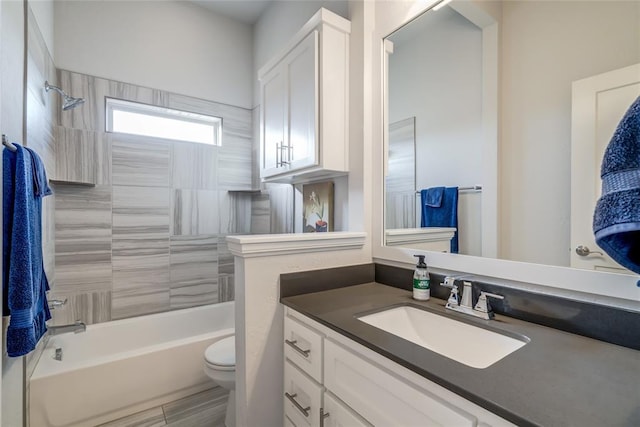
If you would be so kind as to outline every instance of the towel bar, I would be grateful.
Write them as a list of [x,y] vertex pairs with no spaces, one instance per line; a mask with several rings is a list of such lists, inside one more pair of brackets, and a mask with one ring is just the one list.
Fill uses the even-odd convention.
[[8,140],[5,134],[2,134],[2,144],[10,150],[10,151],[15,152],[17,151],[17,148],[10,142]]

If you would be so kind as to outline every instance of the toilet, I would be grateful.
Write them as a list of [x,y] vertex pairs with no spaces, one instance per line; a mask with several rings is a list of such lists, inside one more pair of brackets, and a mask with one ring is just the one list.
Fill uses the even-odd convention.
[[229,390],[229,395],[225,418],[225,427],[235,427],[235,336],[230,336],[212,344],[205,350],[204,359],[205,359],[204,368],[205,373],[218,385],[223,388]]

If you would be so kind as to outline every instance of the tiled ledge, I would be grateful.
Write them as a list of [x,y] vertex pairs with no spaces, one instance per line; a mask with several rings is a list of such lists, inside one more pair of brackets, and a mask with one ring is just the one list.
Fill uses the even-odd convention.
[[367,233],[363,232],[327,232],[325,233],[307,233],[252,235],[232,236],[227,237],[228,248],[233,255],[245,258],[279,255],[310,253],[316,252],[361,249],[364,245]]

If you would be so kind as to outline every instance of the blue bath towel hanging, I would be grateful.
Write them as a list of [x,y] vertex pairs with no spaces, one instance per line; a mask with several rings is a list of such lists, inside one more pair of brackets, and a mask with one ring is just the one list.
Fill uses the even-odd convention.
[[455,227],[456,231],[451,241],[450,253],[458,253],[458,234],[457,230],[458,224],[458,187],[434,187],[421,190],[421,227]]
[[618,125],[605,151],[601,168],[602,188],[602,195],[596,205],[593,221],[593,230],[597,244],[610,256],[621,265],[634,272],[640,274],[640,97],[638,97],[628,110]]
[[44,272],[41,225],[42,197],[51,194],[42,162],[35,152],[14,144],[17,149],[14,153],[7,149],[3,150],[3,293],[3,316],[11,315],[6,336],[7,354],[12,357],[22,356],[33,350],[39,340],[46,331],[46,321],[51,318],[46,299],[46,292],[50,289]]

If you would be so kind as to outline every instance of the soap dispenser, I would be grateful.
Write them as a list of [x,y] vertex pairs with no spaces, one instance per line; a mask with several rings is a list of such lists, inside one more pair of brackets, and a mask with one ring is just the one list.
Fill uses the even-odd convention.
[[413,299],[420,300],[429,300],[430,296],[430,277],[427,268],[427,266],[424,260],[425,256],[423,255],[413,255],[418,258],[418,260],[413,277]]

